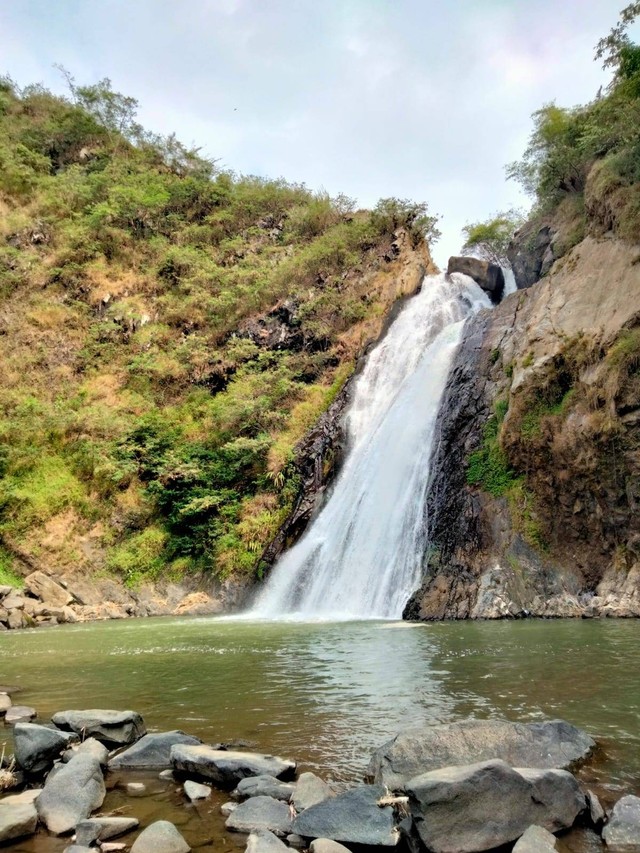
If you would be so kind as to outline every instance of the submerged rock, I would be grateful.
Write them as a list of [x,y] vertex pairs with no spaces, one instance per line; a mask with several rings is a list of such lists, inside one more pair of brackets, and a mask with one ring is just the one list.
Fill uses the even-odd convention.
[[567,769],[588,756],[595,744],[592,738],[580,729],[562,720],[525,724],[491,720],[467,720],[455,723],[417,728],[404,731],[375,751],[367,768],[367,778],[393,789],[400,789],[406,781],[422,773],[445,767],[471,764],[498,758],[513,766]]
[[640,798],[632,795],[628,795],[621,798],[615,805],[609,817],[609,821],[603,830],[602,837],[606,844],[616,850],[640,851]]
[[38,774],[46,771],[68,746],[71,740],[77,740],[77,736],[61,732],[41,725],[30,723],[16,723],[14,727],[14,750],[16,762],[19,767],[29,773]]
[[305,772],[300,775],[295,785],[292,801],[297,812],[301,812],[308,808],[321,802],[335,795],[329,785],[313,773],[309,772]]
[[285,783],[270,775],[262,775],[241,779],[232,795],[241,798],[248,798],[258,796],[267,796],[276,799],[288,802],[294,793],[296,786],[290,783]]
[[244,778],[251,776],[270,775],[278,778],[291,777],[295,771],[295,762],[270,755],[232,750],[226,751],[203,745],[188,745],[176,744],[171,749],[171,761],[175,770],[180,773],[199,776],[224,788],[234,787]]
[[36,831],[38,817],[35,806],[31,803],[23,803],[7,802],[3,800],[0,804],[0,844],[32,834]]
[[189,780],[185,781],[183,786],[185,794],[190,801],[205,799],[211,796],[211,788],[205,785]]
[[133,743],[146,734],[146,729],[143,719],[137,712],[129,710],[122,711],[112,710],[90,709],[88,710],[69,710],[56,713],[52,718],[53,723],[60,729],[75,732],[83,737],[91,736],[110,747],[124,746]]
[[71,831],[78,822],[88,817],[92,811],[102,805],[106,792],[100,764],[92,756],[80,754],[48,776],[43,790],[36,802],[37,813],[51,833],[58,835]]
[[550,769],[515,770],[500,759],[466,766],[448,767],[422,774],[408,782],[406,786],[415,827],[424,845],[433,853],[453,853],[488,850],[516,840],[532,825],[539,825],[552,832],[572,826],[577,816],[585,807],[585,800],[574,777],[569,772]]
[[241,832],[253,832],[261,830],[266,830],[281,836],[287,835],[292,829],[290,807],[285,803],[266,796],[255,796],[240,804],[231,813],[227,819],[225,825],[229,830]]
[[14,705],[6,711],[4,720],[6,725],[14,725],[20,722],[30,722],[36,718],[37,714],[36,710],[28,706]]
[[377,846],[394,846],[398,843],[400,835],[395,823],[394,813],[391,807],[380,807],[377,802],[388,793],[383,785],[362,785],[310,807],[297,816],[293,823],[293,832],[307,838],[325,838],[350,844],[359,844]]
[[171,767],[171,749],[175,744],[200,745],[202,741],[179,730],[165,732],[146,734],[132,746],[121,752],[109,761],[109,769],[163,769]]
[[184,838],[173,824],[164,820],[159,820],[147,827],[138,837],[131,848],[131,853],[188,853],[191,849]]

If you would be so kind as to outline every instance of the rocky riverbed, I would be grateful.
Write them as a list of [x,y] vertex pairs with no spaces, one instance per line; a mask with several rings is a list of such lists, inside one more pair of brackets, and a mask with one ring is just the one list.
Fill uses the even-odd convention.
[[[80,853],[130,850],[134,853],[186,853],[191,849],[209,850],[246,845],[247,853],[286,853],[287,848],[329,853],[396,847],[415,853],[468,853],[493,850],[534,851],[579,849],[567,845],[567,831],[577,827],[592,850],[640,851],[640,798],[624,793],[607,812],[577,770],[587,766],[598,744],[583,730],[561,720],[527,723],[470,720],[403,730],[372,753],[363,782],[338,791],[313,772],[299,772],[296,760],[252,751],[245,742],[205,744],[199,738],[178,730],[150,733],[141,715],[131,710],[62,710],[40,723],[34,709],[13,703],[18,698],[11,687],[0,688],[0,703],[13,743],[13,754],[4,753],[0,778],[0,843],[16,850],[42,849]],[[177,808],[199,810],[200,833],[185,829]],[[163,795],[170,791],[175,805],[163,812]],[[38,847],[37,840],[50,839],[54,846]],[[152,798],[161,804],[149,810]]]

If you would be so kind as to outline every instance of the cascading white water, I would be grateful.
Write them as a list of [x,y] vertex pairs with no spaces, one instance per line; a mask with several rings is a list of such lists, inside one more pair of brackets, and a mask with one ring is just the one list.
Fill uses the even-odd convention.
[[466,317],[491,303],[471,278],[457,273],[448,278],[443,274],[426,277],[420,293],[409,301],[367,360],[366,366],[356,381],[353,400],[346,417],[347,453],[345,464],[326,503],[301,540],[278,561],[250,614],[262,618],[336,619],[400,618],[405,602],[419,583],[427,537],[426,496],[432,440],[439,403]]

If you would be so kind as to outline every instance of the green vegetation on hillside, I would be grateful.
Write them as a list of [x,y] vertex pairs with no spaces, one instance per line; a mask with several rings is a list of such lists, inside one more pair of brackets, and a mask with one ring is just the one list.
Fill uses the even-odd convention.
[[251,569],[291,507],[298,486],[290,462],[295,444],[340,391],[364,343],[375,335],[397,293],[387,281],[396,233],[402,228],[413,246],[437,236],[436,221],[422,204],[386,198],[372,211],[357,211],[351,199],[310,192],[304,185],[232,174],[171,137],[150,135],[136,121],[136,101],[113,91],[108,80],[82,88],[69,79],[70,97],[59,97],[36,85],[20,90],[10,78],[0,81],[0,473],[0,539],[12,554],[46,559],[50,568],[103,567],[134,583],[143,577],[202,569],[222,575]]
[[534,214],[541,216],[553,213],[563,207],[565,216],[573,220],[573,228],[581,222],[597,233],[613,230],[621,237],[636,242],[640,233],[640,45],[632,43],[627,29],[640,15],[640,2],[633,2],[623,9],[620,21],[597,46],[596,55],[614,75],[606,92],[587,105],[570,108],[559,107],[553,103],[545,105],[533,115],[534,128],[523,158],[507,166],[508,177],[516,179],[535,200]]

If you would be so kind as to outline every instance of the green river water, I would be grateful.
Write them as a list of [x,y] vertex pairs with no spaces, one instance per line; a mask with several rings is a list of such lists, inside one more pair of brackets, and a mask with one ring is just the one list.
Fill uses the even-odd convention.
[[[339,787],[361,779],[371,751],[403,727],[461,719],[500,717],[522,721],[561,717],[588,730],[601,744],[597,755],[579,774],[609,804],[626,792],[640,793],[640,625],[635,621],[587,621],[573,620],[482,623],[261,623],[210,618],[168,618],[97,623],[0,634],[0,681],[21,686],[23,690],[13,701],[35,706],[42,721],[67,708],[133,708],[142,714],[150,731],[180,728],[211,743],[244,739],[254,748],[297,760],[301,769],[311,769]],[[187,806],[175,784],[161,782],[155,774],[127,774],[126,781],[142,779],[148,783],[148,797],[127,798],[122,789],[123,778],[110,774],[104,810],[117,808],[139,817],[144,824],[162,817],[175,821],[195,849],[238,850],[246,839],[224,832],[218,806],[228,797],[217,793],[205,805]],[[42,834],[8,848],[27,853],[60,853],[69,842]],[[562,850],[600,850],[588,833],[575,832],[562,841]]]

